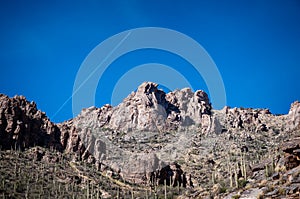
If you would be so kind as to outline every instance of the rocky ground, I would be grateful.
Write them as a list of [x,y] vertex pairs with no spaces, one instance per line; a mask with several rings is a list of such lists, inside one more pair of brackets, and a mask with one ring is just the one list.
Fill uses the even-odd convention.
[[300,102],[293,103],[288,115],[273,115],[266,109],[236,108],[225,107],[221,111],[213,109],[205,92],[199,91],[193,92],[189,89],[183,89],[166,94],[157,88],[157,83],[145,82],[136,91],[132,93],[117,107],[106,105],[100,108],[92,107],[85,109],[74,119],[58,124],[52,123],[43,112],[39,111],[34,102],[28,102],[23,96],[8,97],[0,94],[0,163],[1,180],[0,197],[7,198],[111,198],[300,198]]

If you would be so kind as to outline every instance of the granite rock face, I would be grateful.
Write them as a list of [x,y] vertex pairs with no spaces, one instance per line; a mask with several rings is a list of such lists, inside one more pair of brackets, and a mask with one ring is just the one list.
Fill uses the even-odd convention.
[[34,146],[52,147],[58,150],[63,150],[61,143],[59,142],[60,136],[60,131],[58,127],[48,119],[44,113],[37,109],[35,102],[28,102],[25,97],[21,96],[16,96],[10,99],[7,95],[0,94],[0,146],[4,149],[22,149]]
[[300,103],[299,101],[295,101],[295,102],[291,104],[291,107],[288,114],[290,120],[288,121],[290,121],[289,126],[290,124],[290,129],[300,128]]
[[166,99],[171,103],[175,110],[179,110],[179,114],[176,115],[176,111],[171,112],[175,117],[180,119],[180,126],[185,127],[193,126],[196,127],[201,127],[203,133],[208,132],[211,124],[211,111],[212,107],[207,94],[203,91],[199,90],[194,93],[188,88],[171,92],[166,95]]
[[150,132],[175,131],[184,128],[195,128],[202,127],[203,133],[208,132],[211,124],[210,114],[211,112],[211,105],[209,101],[208,96],[204,91],[197,91],[194,93],[188,88],[171,92],[167,94],[157,88],[159,86],[155,83],[149,82],[145,82],[139,86],[136,92],[133,92],[116,107],[113,108],[107,104],[101,108],[92,108],[86,109],[80,113],[78,117],[74,119],[76,122],[83,123],[88,123],[91,121],[97,121],[97,124],[90,124],[93,126],[108,128],[118,131],[128,132],[129,131],[152,131]]
[[158,131],[162,130],[165,126],[166,120],[168,113],[167,114],[168,103],[165,99],[165,93],[162,91],[157,89],[157,84],[151,83],[143,83],[137,90],[137,92],[131,94],[118,106],[112,111],[111,119],[108,126],[113,129],[121,131],[131,131],[135,130],[154,131]]
[[21,96],[16,96],[10,99],[7,95],[0,94],[0,145],[2,149],[12,149],[23,150],[34,146],[38,146],[55,149],[59,151],[71,152],[75,154],[82,160],[92,158],[80,138],[78,130],[72,125],[72,121],[69,121],[62,124],[55,124],[51,122],[44,112],[39,111],[35,103],[27,101],[25,97]]

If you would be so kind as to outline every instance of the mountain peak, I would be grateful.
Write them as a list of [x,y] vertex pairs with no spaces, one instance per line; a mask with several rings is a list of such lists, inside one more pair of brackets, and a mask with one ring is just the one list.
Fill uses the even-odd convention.
[[188,88],[171,92],[167,94],[162,90],[158,89],[158,84],[151,82],[144,82],[137,88],[136,92],[132,93],[117,106],[110,109],[105,109],[106,111],[102,109],[86,112],[82,112],[79,116],[81,123],[90,123],[84,118],[93,119],[98,122],[98,126],[125,132],[132,131],[148,131],[157,132],[178,130],[184,128],[190,128],[195,129],[201,124],[203,133],[209,130],[211,106],[208,96],[204,91],[199,90],[194,93]]
[[157,89],[158,85],[157,83],[149,82],[144,82],[138,87],[137,92],[139,94],[148,94],[153,92],[157,92],[158,88]]

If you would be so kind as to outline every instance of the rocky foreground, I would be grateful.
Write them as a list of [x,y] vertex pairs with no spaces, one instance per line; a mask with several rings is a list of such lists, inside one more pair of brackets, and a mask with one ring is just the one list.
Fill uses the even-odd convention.
[[155,83],[145,82],[116,107],[106,105],[100,108],[92,107],[85,109],[74,119],[58,124],[52,123],[43,112],[39,111],[34,102],[29,102],[22,96],[9,97],[0,94],[0,166],[1,178],[0,195],[4,198],[33,198],[37,197],[62,198],[180,198],[299,198],[300,194],[300,103],[295,101],[287,115],[272,115],[268,109],[235,108],[225,107],[221,110],[214,110],[205,92],[201,91],[192,92],[189,88],[166,93],[158,89]]

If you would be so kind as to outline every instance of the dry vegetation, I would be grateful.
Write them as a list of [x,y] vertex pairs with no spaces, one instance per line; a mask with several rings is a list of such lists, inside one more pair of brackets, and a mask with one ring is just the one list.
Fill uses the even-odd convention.
[[152,190],[144,186],[135,185],[124,181],[118,176],[112,176],[108,173],[104,173],[97,170],[94,164],[90,164],[81,161],[73,162],[70,154],[65,154],[52,150],[39,147],[35,147],[23,152],[16,150],[5,150],[0,151],[0,198],[139,198],[166,198],[171,198],[183,192],[183,189],[179,187],[169,187],[159,186]]

